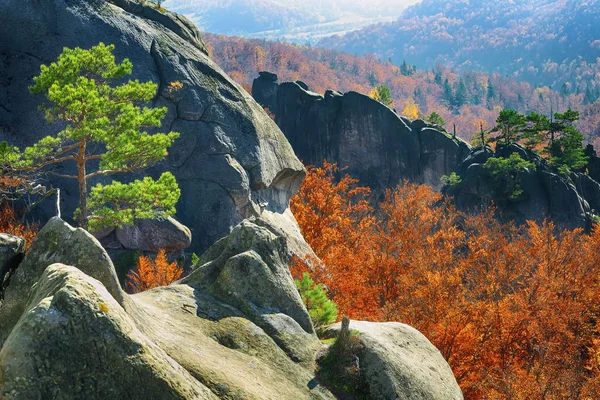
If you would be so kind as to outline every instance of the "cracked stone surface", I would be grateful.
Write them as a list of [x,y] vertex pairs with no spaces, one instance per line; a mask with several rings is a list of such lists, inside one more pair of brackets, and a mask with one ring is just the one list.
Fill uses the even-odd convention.
[[[40,3],[34,0],[3,0],[0,4],[0,15],[11,22],[0,26],[0,138],[20,146],[29,145],[43,137],[58,132],[61,126],[47,124],[38,108],[44,99],[30,94],[28,88],[39,71],[40,64],[54,61],[64,47],[90,48],[100,41],[115,44],[117,59],[129,58],[134,66],[132,79],[157,82],[159,86],[152,105],[169,108],[160,131],[174,130],[182,136],[172,147],[166,160],[144,173],[156,177],[165,170],[172,171],[180,184],[182,195],[175,218],[191,229],[193,241],[191,250],[199,253],[224,236],[244,218],[266,214],[270,219],[293,223],[293,218],[287,217],[289,198],[296,192],[306,172],[281,131],[244,89],[232,81],[207,55],[199,33],[193,25],[183,17],[173,13],[159,11],[131,0],[51,0]],[[55,179],[52,183],[63,188],[63,213],[69,216],[76,207],[77,188],[74,182]],[[48,202],[41,209],[39,218],[53,216],[54,205]],[[304,253],[309,252],[301,237],[293,237],[297,245],[290,247]],[[297,226],[281,227],[294,235],[298,234]],[[182,89],[172,90],[171,82],[182,82]],[[140,178],[142,173],[124,178]]]

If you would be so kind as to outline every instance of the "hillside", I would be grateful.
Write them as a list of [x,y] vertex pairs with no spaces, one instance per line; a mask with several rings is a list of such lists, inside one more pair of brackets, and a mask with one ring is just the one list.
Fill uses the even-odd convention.
[[599,106],[586,105],[584,93],[561,94],[546,87],[535,87],[529,83],[505,77],[497,73],[489,75],[481,72],[468,72],[460,74],[453,70],[438,65],[434,70],[415,70],[410,65],[399,66],[386,62],[379,62],[375,56],[357,56],[342,52],[286,43],[205,34],[204,38],[214,59],[231,77],[250,91],[252,80],[257,77],[258,71],[267,70],[277,74],[280,82],[302,80],[315,92],[322,93],[329,88],[343,92],[352,91],[368,94],[374,86],[385,85],[390,88],[394,102],[391,107],[414,118],[437,112],[446,122],[446,130],[452,130],[455,123],[458,136],[468,140],[479,130],[481,122],[486,129],[492,127],[500,109],[513,108],[522,112],[535,111],[548,114],[552,108],[556,110],[570,107],[582,111],[582,119],[578,126],[591,142],[600,135],[600,115],[593,110]]
[[527,81],[535,85],[543,84],[568,93],[588,93],[589,98],[595,100],[600,94],[600,0],[513,0],[508,8],[507,3],[490,0],[472,1],[467,0],[448,2],[440,0],[425,0],[406,10],[396,22],[373,26],[338,37],[324,39],[319,44],[326,47],[360,54],[373,53],[384,59],[391,58],[396,61],[404,59],[420,67],[430,67],[438,63],[450,65],[460,70],[479,70],[498,73]]
[[317,0],[300,1],[296,0],[228,0],[224,1],[208,0],[167,0],[163,4],[169,9],[186,15],[204,31],[223,34],[257,38],[280,39],[301,43],[315,42],[324,37],[336,34],[341,34],[382,22],[392,22],[409,5],[414,4],[419,0],[376,0],[368,2],[334,0],[325,3]]

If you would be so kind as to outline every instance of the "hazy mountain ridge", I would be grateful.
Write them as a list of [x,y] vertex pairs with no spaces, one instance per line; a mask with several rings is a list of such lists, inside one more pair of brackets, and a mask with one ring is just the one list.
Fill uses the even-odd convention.
[[600,0],[514,0],[509,4],[489,0],[475,1],[463,0],[450,3],[439,0],[426,0],[411,7],[395,22],[373,26],[338,37],[326,38],[320,42],[323,46],[361,54],[367,52],[398,61],[404,59],[421,67],[432,67],[437,62],[453,65],[462,70],[481,70],[509,75],[537,84],[551,85],[558,91],[566,81],[571,85],[564,90],[585,91],[588,86],[594,91],[600,84]]
[[400,15],[407,5],[413,4],[420,0],[376,0],[368,2],[334,0],[326,3],[315,0],[300,1],[296,0],[226,0],[222,1],[210,0],[167,0],[164,4],[168,9],[187,15],[203,30],[214,33],[274,39],[283,39],[302,43],[334,34],[341,34],[381,22],[388,22]]

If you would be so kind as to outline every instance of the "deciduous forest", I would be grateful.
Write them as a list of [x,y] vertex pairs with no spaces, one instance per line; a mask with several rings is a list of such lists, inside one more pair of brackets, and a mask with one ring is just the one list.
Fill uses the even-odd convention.
[[428,187],[407,183],[387,192],[385,201],[375,206],[369,201],[369,188],[357,187],[356,180],[326,162],[322,167],[309,167],[308,176],[297,196],[292,199],[292,208],[304,235],[319,259],[297,258],[291,268],[296,279],[308,272],[315,282],[325,284],[332,300],[337,303],[341,315],[360,320],[399,321],[409,324],[424,332],[450,364],[466,398],[545,399],[594,398],[600,389],[600,338],[596,322],[600,311],[600,261],[597,256],[600,240],[600,227],[587,234],[579,230],[558,232],[552,223],[537,224],[532,222],[523,227],[500,223],[493,217],[493,209],[484,209],[469,215],[460,212]]

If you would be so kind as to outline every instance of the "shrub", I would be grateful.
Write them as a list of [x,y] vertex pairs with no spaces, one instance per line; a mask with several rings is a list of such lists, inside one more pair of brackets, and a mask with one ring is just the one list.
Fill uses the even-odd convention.
[[169,263],[167,259],[165,250],[160,250],[154,260],[146,256],[140,256],[135,270],[130,271],[127,275],[128,279],[127,288],[130,293],[137,293],[157,287],[169,285],[179,279],[183,273],[183,269],[178,266],[176,262]]
[[26,240],[26,249],[29,248],[39,229],[38,224],[29,224],[20,222],[12,206],[5,202],[0,205],[0,232],[22,237]]
[[462,181],[460,177],[456,172],[452,172],[449,176],[447,175],[442,176],[441,181],[445,184],[449,186],[453,187],[461,183]]
[[498,157],[491,158],[487,160],[483,167],[486,174],[489,178],[494,189],[501,200],[505,200],[514,201],[519,200],[524,193],[520,185],[519,176],[519,172],[529,169],[535,170],[536,168],[534,163],[524,160],[518,153],[512,153],[509,158]]
[[302,299],[308,310],[313,323],[316,328],[334,322],[337,318],[337,307],[335,303],[328,299],[325,290],[321,284],[316,285],[307,272],[306,271],[303,275],[301,280],[296,280],[295,282]]

